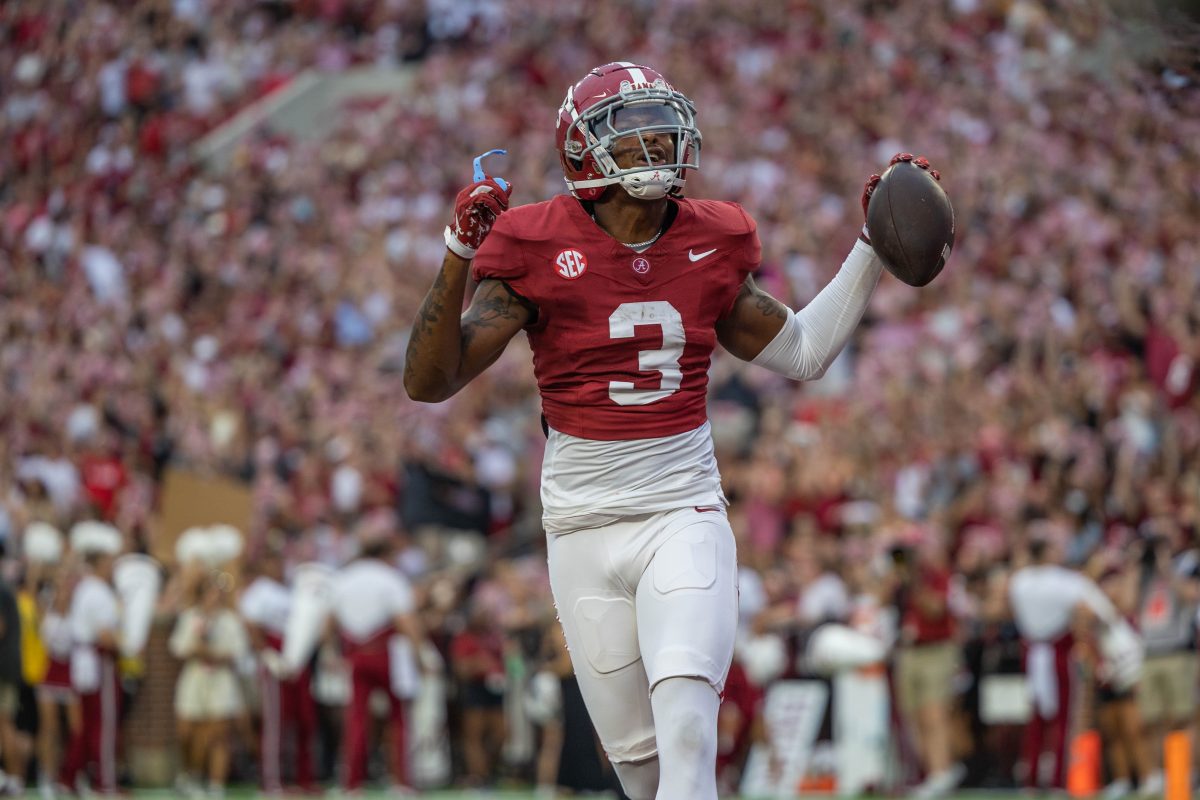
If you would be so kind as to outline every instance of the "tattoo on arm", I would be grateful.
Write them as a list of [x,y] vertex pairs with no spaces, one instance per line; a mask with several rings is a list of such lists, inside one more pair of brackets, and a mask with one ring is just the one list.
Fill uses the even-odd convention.
[[462,319],[462,346],[465,351],[477,333],[486,328],[498,327],[505,321],[521,320],[520,312],[523,308],[503,284],[498,281],[493,282],[489,281],[478,288],[481,295],[477,297]]
[[763,317],[775,317],[779,319],[787,319],[788,311],[784,305],[768,294],[758,289],[752,278],[748,277],[741,286],[739,293],[739,301],[746,299],[753,299],[754,307]]
[[756,300],[756,307],[763,316],[772,316],[782,319],[786,319],[788,315],[786,310],[782,303],[764,293],[758,292]]
[[431,288],[424,299],[418,311],[417,323],[414,327],[414,335],[427,333],[436,321],[443,314],[445,304],[443,299],[446,288],[444,274],[439,271]]
[[429,402],[437,402],[450,396],[497,359],[508,341],[531,317],[524,299],[512,292],[501,280],[485,280],[480,283],[469,309],[465,313],[461,312],[466,276],[461,264],[451,264],[455,269],[448,271],[445,264],[421,304],[410,331],[404,377],[405,387],[411,397]]
[[418,359],[411,357],[416,353],[420,353],[427,338],[432,336],[435,325],[445,312],[445,295],[447,288],[444,273],[439,271],[431,288],[423,300],[411,329],[408,349],[409,355],[405,364],[405,379],[412,377]]

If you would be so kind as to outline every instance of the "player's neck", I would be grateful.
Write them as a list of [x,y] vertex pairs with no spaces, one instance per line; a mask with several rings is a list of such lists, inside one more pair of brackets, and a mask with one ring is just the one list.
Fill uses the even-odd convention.
[[618,192],[610,192],[592,204],[591,214],[598,225],[616,240],[626,244],[642,243],[655,238],[662,230],[666,221],[671,200],[667,198],[651,201],[634,199],[618,187]]

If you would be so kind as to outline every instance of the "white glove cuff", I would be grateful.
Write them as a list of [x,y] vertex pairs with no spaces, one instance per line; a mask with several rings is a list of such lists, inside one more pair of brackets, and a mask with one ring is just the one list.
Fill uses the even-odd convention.
[[447,225],[444,232],[444,238],[447,248],[453,253],[466,260],[471,260],[475,257],[477,250],[463,244],[455,235],[451,227]]

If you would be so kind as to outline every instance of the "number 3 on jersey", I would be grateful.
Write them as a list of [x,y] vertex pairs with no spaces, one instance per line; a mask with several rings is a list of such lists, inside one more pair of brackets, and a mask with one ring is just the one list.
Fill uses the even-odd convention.
[[610,339],[633,338],[637,326],[660,326],[662,333],[662,345],[659,349],[639,351],[639,369],[643,371],[658,371],[661,375],[659,388],[654,390],[636,388],[631,381],[609,381],[609,396],[618,406],[645,405],[664,399],[680,388],[682,377],[679,362],[684,350],[685,334],[681,315],[669,302],[663,301],[622,303],[609,317]]

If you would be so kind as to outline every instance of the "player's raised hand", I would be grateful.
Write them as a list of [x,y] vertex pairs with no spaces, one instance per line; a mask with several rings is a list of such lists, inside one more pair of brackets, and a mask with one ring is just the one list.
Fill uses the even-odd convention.
[[[909,153],[898,153],[892,157],[889,163],[889,167],[901,162],[908,162],[930,173],[932,177],[940,182],[940,172],[932,167],[929,161],[924,156],[915,156]],[[864,216],[866,218],[870,200],[881,178],[881,174],[872,174],[865,183],[861,200]]]
[[954,212],[949,198],[940,184],[940,173],[932,167],[927,159],[907,153],[900,153],[893,157],[882,177],[874,176],[867,182],[863,198],[866,220],[862,238],[872,246],[884,267],[903,282],[914,287],[924,287],[940,273],[951,253],[955,242]]
[[491,229],[496,218],[508,208],[511,189],[502,189],[494,178],[486,178],[461,189],[456,198],[453,219],[445,231],[445,240],[448,248],[464,259],[472,259]]
[[930,173],[934,179],[940,181],[940,174],[938,170],[933,169],[929,161],[924,156],[915,156],[909,153],[898,153],[892,157],[889,163],[889,167],[900,162],[910,162],[915,166]]
[[500,150],[490,152],[476,158],[474,162],[474,182],[461,190],[456,197],[453,220],[447,227],[444,234],[447,247],[457,255],[465,259],[473,259],[477,250],[491,230],[496,218],[508,208],[512,187],[506,180],[485,175],[480,162],[483,157]]
[[[928,172],[936,180],[940,182],[940,172],[932,167],[929,161],[924,156],[915,156],[910,153],[897,153],[889,161],[888,168],[900,162],[908,162],[919,168]],[[861,203],[864,215],[864,223],[867,217],[870,201],[881,179],[881,174],[872,174],[865,183],[861,199]],[[865,224],[861,236],[866,243],[870,244],[870,238]]]

